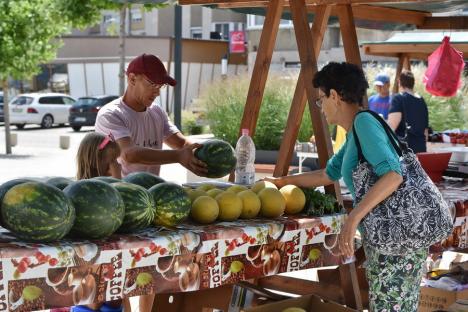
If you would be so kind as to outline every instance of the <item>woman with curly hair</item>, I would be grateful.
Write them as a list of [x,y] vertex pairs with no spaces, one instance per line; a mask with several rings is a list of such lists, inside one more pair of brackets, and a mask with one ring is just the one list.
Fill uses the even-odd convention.
[[[354,208],[349,214],[339,236],[339,246],[342,254],[349,257],[354,254],[354,237],[360,223],[367,214],[396,190],[403,181],[399,156],[380,121],[369,112],[360,112],[363,100],[368,87],[368,83],[361,68],[353,64],[331,62],[314,75],[313,84],[319,93],[317,102],[329,124],[337,124],[347,131],[345,142],[338,152],[328,161],[325,169],[289,176],[265,179],[281,187],[290,183],[303,187],[313,187],[329,185],[342,178],[356,200],[353,184],[352,173],[358,165],[358,152],[353,131],[353,125],[360,144],[363,155],[379,178],[360,201],[354,204]],[[403,255],[394,255],[382,254],[377,250],[366,244],[366,235],[363,231],[363,244],[366,254],[366,272],[369,285],[369,299],[371,311],[403,311],[412,312],[417,311],[420,283],[423,271],[423,264],[427,256],[427,248],[422,248]]]

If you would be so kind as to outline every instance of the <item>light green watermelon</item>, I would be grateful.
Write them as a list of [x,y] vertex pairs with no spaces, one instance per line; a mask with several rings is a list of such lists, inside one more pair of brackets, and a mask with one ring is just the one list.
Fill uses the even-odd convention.
[[207,141],[202,144],[202,147],[198,148],[194,153],[197,158],[207,164],[208,170],[207,177],[214,178],[219,178],[225,176],[235,169],[236,163],[236,159],[235,152],[232,146],[228,143],[222,140],[217,139],[213,139]]
[[148,190],[151,195],[152,195],[155,202],[156,210],[156,214],[154,222],[156,225],[167,226],[171,227],[181,223],[188,217],[191,209],[191,202],[183,187],[180,186],[174,183],[166,182],[154,186]]
[[134,232],[148,227],[153,223],[155,215],[155,209],[153,197],[150,194],[146,189],[138,185],[124,182],[118,182],[111,185],[119,191],[125,206],[125,215],[122,226],[117,231],[124,233]]
[[26,241],[39,242],[45,243],[61,239],[69,232],[73,225],[75,218],[75,210],[69,199],[64,195],[62,191],[55,187],[42,182],[27,182],[12,187],[5,195],[3,199],[2,211],[2,217],[7,228],[16,236]]
[[[0,185],[0,210],[1,208],[3,199],[8,190],[17,185],[28,182],[36,182],[35,180],[23,178],[17,178],[19,179],[14,179],[6,182]],[[1,217],[1,212],[0,215],[0,226],[6,227]]]
[[87,179],[74,182],[65,188],[63,191],[68,198],[72,201],[76,211],[76,218],[75,223],[71,231],[71,235],[78,238],[89,239],[103,239],[113,234],[122,224],[125,212],[125,207],[122,198],[116,188],[111,185],[104,182],[92,179]]

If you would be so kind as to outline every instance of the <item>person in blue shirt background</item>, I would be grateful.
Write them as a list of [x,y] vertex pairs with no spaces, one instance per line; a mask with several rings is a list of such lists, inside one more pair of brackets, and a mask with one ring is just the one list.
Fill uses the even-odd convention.
[[374,87],[377,92],[377,94],[371,96],[368,100],[368,105],[369,109],[379,114],[387,121],[391,101],[390,90],[390,78],[386,73],[381,73],[376,76],[374,83]]

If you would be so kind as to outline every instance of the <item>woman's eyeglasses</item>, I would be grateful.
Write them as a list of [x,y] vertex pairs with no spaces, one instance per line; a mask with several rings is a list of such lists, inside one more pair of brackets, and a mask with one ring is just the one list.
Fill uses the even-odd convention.
[[323,100],[326,96],[324,95],[320,96],[319,96],[315,103],[320,109],[322,108]]

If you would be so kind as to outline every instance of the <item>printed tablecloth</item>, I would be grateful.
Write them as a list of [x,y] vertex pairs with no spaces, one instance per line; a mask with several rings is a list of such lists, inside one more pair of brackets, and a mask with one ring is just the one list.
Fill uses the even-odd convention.
[[191,291],[210,288],[243,280],[285,272],[344,263],[348,259],[338,256],[337,237],[346,215],[340,214],[318,218],[298,217],[284,217],[273,220],[259,219],[246,221],[228,222],[205,226],[185,224],[174,230],[156,228],[129,235],[115,235],[106,240],[92,241],[70,241],[64,240],[54,244],[28,244],[18,241],[5,230],[0,233],[0,311],[27,311],[113,300],[126,297],[152,293],[167,293]]

